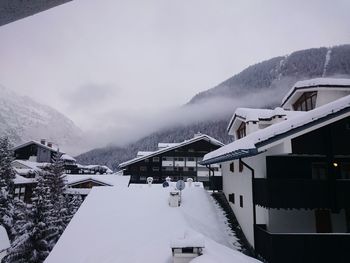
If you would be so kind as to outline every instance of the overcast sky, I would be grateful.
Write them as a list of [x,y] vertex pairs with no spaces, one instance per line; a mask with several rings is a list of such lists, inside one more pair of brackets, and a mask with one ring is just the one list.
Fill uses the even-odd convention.
[[289,1],[271,0],[80,0],[74,1],[13,23],[0,27],[0,84],[21,94],[28,95],[39,101],[50,105],[65,114],[84,130],[89,130],[104,127],[136,127],[138,119],[186,103],[194,94],[212,87],[239,72],[249,65],[280,55],[284,55],[301,49],[350,43],[350,0],[293,0]]

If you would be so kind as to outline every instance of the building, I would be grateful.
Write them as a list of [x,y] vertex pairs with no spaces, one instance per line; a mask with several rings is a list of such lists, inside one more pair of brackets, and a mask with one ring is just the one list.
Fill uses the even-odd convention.
[[227,225],[218,215],[216,206],[212,199],[208,198],[208,193],[201,187],[187,185],[182,192],[182,201],[181,206],[175,208],[168,205],[169,193],[174,190],[171,186],[164,188],[159,184],[149,186],[138,184],[133,187],[94,187],[71,221],[47,258],[44,263],[73,263],[82,262],[86,263],[135,262],[173,262],[173,247],[181,245],[182,255],[175,251],[177,257],[189,258],[189,249],[193,250],[205,246],[194,261],[199,263],[214,262],[258,263],[258,261],[239,252],[233,244],[233,240],[237,241],[233,235],[225,232]]
[[114,174],[104,174],[98,175],[94,174],[86,175],[77,175],[67,174],[66,177],[67,183],[67,187],[65,193],[69,195],[80,195],[84,199],[90,192],[93,187],[104,186],[109,186],[128,187],[130,180],[130,176],[125,176]]
[[[116,176],[112,175],[113,171],[106,166],[100,165],[84,165],[78,164],[74,158],[67,154],[59,150],[57,146],[50,142],[46,143],[46,140],[43,139],[39,142],[33,140],[17,146],[13,148],[15,160],[11,163],[16,175],[14,182],[15,186],[14,191],[14,197],[22,200],[28,203],[31,201],[32,193],[36,185],[38,175],[48,170],[54,159],[55,155],[58,155],[64,166],[64,171],[68,177],[75,175],[74,179],[80,178],[81,184],[75,183],[74,185],[70,185],[68,179],[68,188],[80,188],[80,190],[67,190],[67,194],[79,194],[85,197],[89,192],[93,186],[108,185],[108,183],[104,183],[107,177]],[[100,178],[91,179],[96,176],[101,176]]]
[[229,125],[229,133],[235,136],[235,141],[205,156],[202,165],[221,164],[223,176],[223,190],[247,239],[256,252],[269,263],[320,262],[350,262],[350,257],[347,248],[350,241],[350,79],[335,79],[321,78],[296,83],[283,100],[282,107],[274,110],[237,109]]
[[23,144],[21,144],[13,148],[14,154],[15,159],[24,160],[28,160],[32,162],[45,163],[51,163],[53,158],[55,154],[59,153],[60,154],[65,154],[59,150],[57,146],[56,146],[51,142],[47,142],[46,144],[46,140],[42,139],[40,142],[32,140]]
[[153,183],[163,183],[168,176],[173,180],[192,178],[196,181],[204,182],[207,187],[209,184],[209,176],[222,176],[218,165],[213,165],[209,168],[199,164],[205,154],[222,147],[224,144],[213,138],[204,134],[196,134],[193,138],[179,143],[158,143],[158,150],[153,152],[138,152],[137,157],[133,159],[120,164],[119,168],[123,170],[124,174],[131,175],[131,183],[145,183],[147,177],[153,177]]

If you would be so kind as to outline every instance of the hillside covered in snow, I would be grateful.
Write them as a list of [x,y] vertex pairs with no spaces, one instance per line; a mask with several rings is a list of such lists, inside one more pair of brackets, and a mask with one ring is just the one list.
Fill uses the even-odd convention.
[[[213,88],[198,94],[179,110],[186,112],[195,120],[182,125],[173,126],[153,133],[131,144],[124,147],[111,146],[93,150],[78,156],[77,159],[82,163],[95,163],[107,165],[116,169],[118,164],[136,156],[137,150],[155,150],[158,142],[179,142],[192,137],[195,133],[200,132],[210,135],[225,143],[231,140],[227,135],[226,129],[232,113],[238,107],[251,107],[272,108],[280,104],[284,95],[297,81],[311,78],[332,76],[350,78],[350,45],[343,45],[330,48],[317,48],[298,51],[288,55],[273,58],[251,66]],[[217,111],[214,116],[208,119],[208,113]],[[196,112],[195,118],[191,115]]]
[[44,138],[57,144],[63,149],[69,151],[70,145],[75,144],[81,139],[81,130],[68,118],[51,107],[36,102],[29,97],[21,96],[10,90],[0,86],[0,136],[8,136],[13,144],[19,144],[34,139],[38,140]]

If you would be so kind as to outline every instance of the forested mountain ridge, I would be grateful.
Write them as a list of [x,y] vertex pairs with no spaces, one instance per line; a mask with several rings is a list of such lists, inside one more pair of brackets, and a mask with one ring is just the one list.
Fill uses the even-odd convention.
[[227,136],[226,128],[231,115],[237,106],[258,107],[273,107],[278,106],[284,94],[296,81],[301,80],[318,77],[341,77],[350,78],[350,45],[343,45],[330,48],[316,48],[298,51],[286,56],[279,56],[266,61],[261,62],[251,66],[213,88],[195,95],[184,107],[198,106],[203,105],[203,112],[207,101],[218,101],[222,98],[228,99],[232,99],[232,103],[222,111],[222,114],[215,119],[209,121],[202,116],[199,116],[197,121],[192,124],[165,129],[161,131],[156,131],[152,134],[125,147],[109,147],[92,150],[77,157],[78,161],[82,163],[89,163],[104,164],[116,169],[119,163],[135,157],[137,152],[141,150],[155,150],[158,142],[180,142],[191,137],[198,132],[204,133],[214,137],[224,143],[228,143],[232,139]]

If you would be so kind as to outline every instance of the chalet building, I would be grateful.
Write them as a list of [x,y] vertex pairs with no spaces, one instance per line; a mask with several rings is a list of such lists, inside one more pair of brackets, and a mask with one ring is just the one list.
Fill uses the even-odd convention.
[[46,140],[43,139],[39,142],[33,140],[23,144],[17,146],[12,149],[14,151],[15,159],[24,160],[28,160],[33,162],[44,163],[51,163],[52,159],[57,152],[60,152],[58,148],[54,146],[52,142],[47,142],[46,144]]
[[228,132],[237,139],[233,142],[206,155],[200,164],[206,165],[221,164],[223,176],[223,190],[247,239],[257,254],[269,263],[322,262],[336,262],[341,263],[350,262],[348,247],[350,240],[350,79],[336,79],[322,78],[298,82],[289,92],[282,102],[281,108],[273,110],[247,109],[237,109],[228,126]]
[[66,195],[80,195],[84,199],[90,192],[93,187],[105,186],[116,187],[128,187],[130,180],[130,176],[123,176],[120,174],[111,174],[93,175],[95,174],[87,175],[77,175],[67,174],[66,177],[67,183],[67,187],[65,191]]
[[204,182],[205,186],[209,186],[209,179],[210,175],[221,178],[221,172],[218,165],[211,165],[211,167],[207,167],[199,164],[205,154],[217,149],[223,146],[223,144],[217,140],[205,134],[196,134],[192,139],[177,143],[159,143],[157,151],[151,152],[138,152],[137,157],[126,162],[120,164],[119,168],[123,170],[124,174],[131,175],[131,183],[146,183],[146,177],[153,177],[153,183],[162,183],[169,177],[174,180],[192,178],[196,181]]
[[[30,202],[33,190],[36,185],[36,180],[38,175],[48,169],[48,168],[52,163],[56,154],[58,154],[63,162],[65,173],[71,175],[77,174],[78,175],[85,175],[84,181],[91,180],[91,176],[98,175],[106,175],[114,173],[107,166],[95,165],[84,165],[78,164],[74,158],[61,151],[50,142],[46,143],[46,140],[41,140],[40,142],[32,141],[22,144],[13,148],[15,159],[12,163],[12,167],[16,173],[16,177],[14,181],[15,185],[14,194],[13,192],[14,197],[22,200],[26,202]],[[109,185],[102,183],[98,184],[99,180],[95,180],[97,185]],[[91,182],[88,189],[94,186],[94,182]],[[90,190],[85,190],[85,196],[85,197]]]

